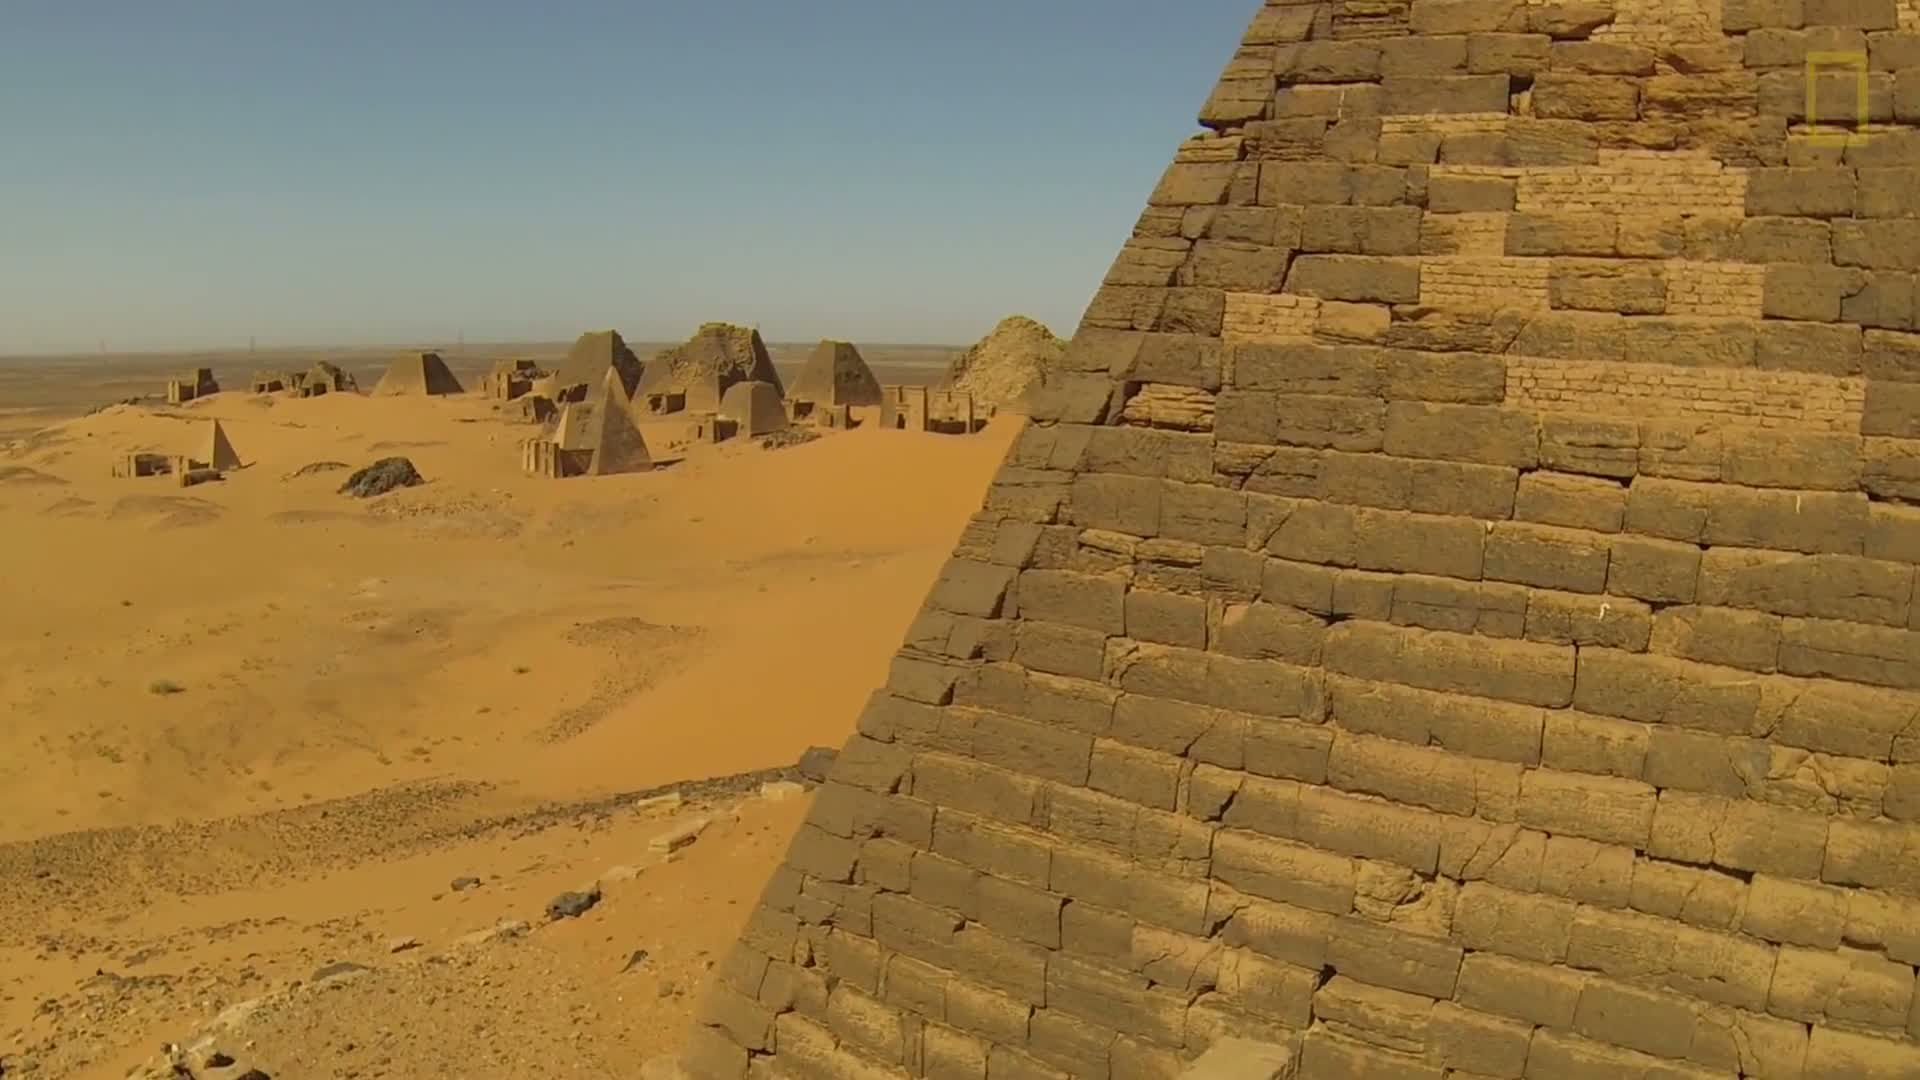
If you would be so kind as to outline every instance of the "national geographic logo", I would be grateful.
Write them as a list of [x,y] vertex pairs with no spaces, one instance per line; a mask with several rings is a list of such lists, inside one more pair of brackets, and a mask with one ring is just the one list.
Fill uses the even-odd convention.
[[[1809,52],[1805,67],[1805,107],[1809,139],[1813,144],[1845,147],[1862,145],[1870,138],[1869,71],[1868,55],[1863,52],[1832,51],[1828,52]],[[1851,115],[1852,127],[1820,123],[1821,118]],[[1832,100],[1837,92],[1852,97],[1851,110]],[[1837,79],[1832,76],[1851,73],[1852,79]],[[1824,82],[1826,94],[1821,93]]]

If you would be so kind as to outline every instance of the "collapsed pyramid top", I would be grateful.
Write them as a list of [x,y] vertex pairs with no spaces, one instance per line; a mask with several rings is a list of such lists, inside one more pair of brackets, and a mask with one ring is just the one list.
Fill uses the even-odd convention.
[[459,394],[465,391],[438,353],[426,352],[406,354],[395,358],[372,391],[375,396],[407,395],[417,394],[432,395]]
[[845,744],[698,1013],[686,1064],[700,1078],[1173,1078],[1223,1037],[1243,1035],[1298,1055],[1258,1075],[1333,1078],[1885,1078],[1920,1076],[1920,357],[1920,9],[1903,0],[1269,0],[1204,108],[1206,134],[1182,144],[1088,307],[1079,330]]
[[688,393],[707,383],[717,398],[735,383],[743,381],[768,382],[784,394],[783,385],[757,330],[725,323],[711,322],[702,325],[686,343],[660,352],[645,367],[635,394]]
[[1028,317],[1016,315],[1002,320],[992,331],[953,362],[943,383],[946,388],[971,394],[977,402],[997,408],[1011,406],[1041,386],[1049,374],[1057,370],[1067,346],[1045,326]]
[[559,385],[587,384],[596,395],[605,389],[604,373],[611,368],[619,373],[623,396],[630,400],[641,379],[643,365],[616,330],[584,332],[570,348],[558,369]]
[[856,347],[846,342],[823,340],[816,346],[789,392],[791,400],[810,402],[825,406],[864,406],[881,404],[883,395],[880,384]]

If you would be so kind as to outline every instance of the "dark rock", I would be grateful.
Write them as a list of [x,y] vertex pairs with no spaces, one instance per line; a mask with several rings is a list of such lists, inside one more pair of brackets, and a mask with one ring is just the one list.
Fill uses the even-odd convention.
[[363,498],[376,496],[398,488],[414,486],[425,482],[409,459],[402,457],[387,457],[379,460],[368,466],[353,473],[340,489],[341,493]]
[[272,1080],[269,1074],[257,1068],[252,1068],[239,1076],[236,1080]]
[[482,883],[478,877],[464,876],[452,880],[450,887],[453,892],[460,892],[480,887]]
[[333,978],[365,972],[372,970],[365,966],[350,962],[337,962],[323,967],[315,971],[309,980],[314,983],[318,983]]
[[547,907],[547,914],[550,920],[578,917],[596,905],[601,900],[601,894],[597,885],[585,893],[572,891],[561,894],[552,900]]
[[650,955],[647,949],[639,949],[632,952],[621,971],[623,973],[637,969],[645,964]]
[[828,747],[809,747],[801,756],[798,765],[798,771],[803,778],[814,783],[824,783],[837,758],[837,751]]
[[205,1059],[204,1066],[208,1068],[225,1068],[235,1064],[235,1058],[223,1052],[215,1051]]

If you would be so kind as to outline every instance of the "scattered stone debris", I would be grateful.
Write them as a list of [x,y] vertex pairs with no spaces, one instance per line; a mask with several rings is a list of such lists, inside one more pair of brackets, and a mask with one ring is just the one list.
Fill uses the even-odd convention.
[[756,441],[762,450],[775,450],[812,442],[822,437],[819,433],[806,427],[790,427],[758,437]]
[[420,948],[421,944],[418,938],[411,936],[397,936],[386,942],[389,954],[395,954]]
[[585,891],[571,891],[563,893],[553,899],[547,906],[547,914],[550,921],[557,921],[564,918],[577,918],[598,904],[601,898],[600,888],[596,885]]
[[480,878],[472,876],[464,876],[453,879],[450,885],[451,892],[461,892],[480,887],[482,883]]
[[824,783],[837,760],[837,749],[815,746],[807,749],[801,756],[797,767],[800,774],[805,780],[816,783]]
[[329,460],[310,463],[288,474],[288,479],[298,478],[321,473],[345,470],[351,467],[347,463]]
[[760,793],[762,798],[769,801],[780,802],[804,794],[806,790],[804,785],[790,781],[776,781],[763,784]]
[[424,481],[409,458],[402,457],[387,457],[379,460],[368,466],[353,473],[340,489],[340,493],[362,498],[374,497],[399,488],[419,485]]
[[363,965],[344,961],[327,965],[315,971],[309,980],[316,985],[333,981],[340,981],[368,973],[371,969]]
[[618,883],[635,880],[640,876],[641,872],[640,868],[629,865],[619,865],[608,869],[602,874],[600,879],[602,883]]
[[672,854],[694,843],[711,822],[705,815],[692,819],[672,829],[653,838],[649,843],[649,849],[657,853]]
[[645,949],[637,949],[632,952],[621,970],[623,974],[643,966],[649,958],[649,951]]
[[455,945],[466,946],[483,945],[524,936],[532,929],[525,920],[505,920],[492,927],[473,932],[456,939]]
[[682,806],[686,800],[680,792],[673,791],[637,800],[634,804],[634,808],[637,812],[644,813],[675,810]]

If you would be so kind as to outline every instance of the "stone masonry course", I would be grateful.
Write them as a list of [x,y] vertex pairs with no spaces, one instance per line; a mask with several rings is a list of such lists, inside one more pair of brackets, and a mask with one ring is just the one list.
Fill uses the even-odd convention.
[[1253,1039],[1263,1076],[1445,1080],[1889,1080],[1920,1077],[1920,8],[1910,0],[1266,0],[1093,295],[1077,335],[926,599],[742,935],[707,987],[681,1063],[705,1080],[1173,1080],[1223,1040]]

